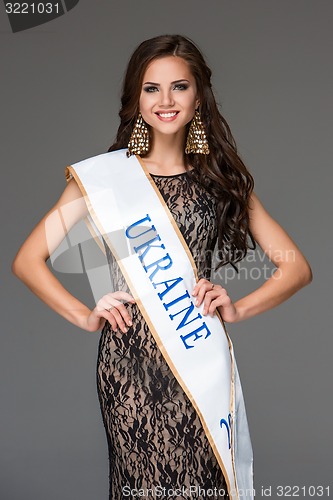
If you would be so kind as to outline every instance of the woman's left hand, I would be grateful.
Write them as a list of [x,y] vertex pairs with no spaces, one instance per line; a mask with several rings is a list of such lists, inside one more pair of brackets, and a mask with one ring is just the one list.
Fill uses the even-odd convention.
[[206,279],[203,278],[198,281],[193,290],[192,295],[196,297],[195,304],[198,308],[203,302],[203,315],[209,314],[213,317],[217,308],[224,321],[234,323],[239,320],[236,308],[225,289],[221,285],[213,284]]

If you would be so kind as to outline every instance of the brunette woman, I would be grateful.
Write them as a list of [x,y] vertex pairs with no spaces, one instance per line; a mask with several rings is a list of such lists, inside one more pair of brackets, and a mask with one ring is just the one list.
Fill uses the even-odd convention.
[[[244,320],[278,305],[311,281],[311,270],[305,258],[290,237],[267,212],[253,191],[253,179],[237,153],[235,142],[226,121],[219,112],[211,86],[211,72],[195,44],[184,36],[166,35],[144,41],[135,51],[130,59],[124,81],[117,138],[107,153],[74,165],[67,170],[69,182],[58,202],[36,227],[22,246],[13,264],[14,273],[43,301],[69,321],[89,332],[101,330],[97,367],[98,394],[108,442],[110,474],[110,499],[140,496],[188,498],[202,498],[212,491],[215,498],[253,498],[253,493],[244,491],[252,486],[252,454],[240,385],[230,340],[225,330],[223,321],[232,323]],[[60,212],[66,217],[67,230],[88,214],[104,246],[117,288],[100,299],[92,311],[71,295],[52,274],[45,262],[64,237],[63,228],[53,215]],[[210,282],[211,252],[217,248],[221,266],[228,264],[235,266],[257,242],[278,269],[263,285],[234,304],[223,285]],[[118,230],[122,232],[131,254],[121,255]],[[53,229],[46,234],[45,222]]]

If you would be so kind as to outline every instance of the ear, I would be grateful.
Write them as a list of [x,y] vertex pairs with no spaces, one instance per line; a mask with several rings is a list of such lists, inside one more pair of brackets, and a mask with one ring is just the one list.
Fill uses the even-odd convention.
[[200,101],[197,97],[196,102],[196,106],[195,104],[196,110],[199,108],[200,104]]

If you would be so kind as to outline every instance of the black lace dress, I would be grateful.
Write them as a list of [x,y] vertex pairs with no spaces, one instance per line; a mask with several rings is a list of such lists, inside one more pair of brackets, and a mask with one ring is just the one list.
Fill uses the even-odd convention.
[[[97,365],[97,386],[103,420],[108,440],[110,499],[120,500],[138,495],[154,498],[204,498],[203,490],[212,490],[217,494],[209,498],[229,498],[222,492],[227,490],[224,478],[196,412],[165,361],[145,321],[136,305],[128,305],[134,325],[125,333],[112,331],[107,322],[100,337]],[[217,237],[214,199],[196,183],[189,171],[175,176],[152,176],[179,228],[196,262],[199,276],[209,278],[213,251]],[[113,277],[118,290],[129,291],[123,276],[111,253],[107,251]]]

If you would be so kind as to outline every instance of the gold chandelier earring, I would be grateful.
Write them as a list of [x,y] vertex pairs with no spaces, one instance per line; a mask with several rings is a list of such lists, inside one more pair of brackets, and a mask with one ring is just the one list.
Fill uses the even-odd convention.
[[132,132],[128,145],[128,149],[127,156],[135,155],[139,155],[148,153],[149,149],[149,132],[147,126],[142,117],[141,113],[140,111]]
[[191,123],[187,138],[185,152],[186,154],[193,153],[203,154],[208,155],[210,152],[208,142],[203,124],[198,110],[196,110],[193,118]]

